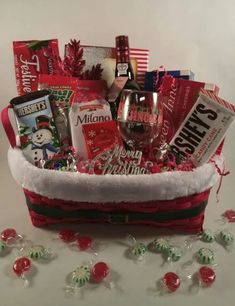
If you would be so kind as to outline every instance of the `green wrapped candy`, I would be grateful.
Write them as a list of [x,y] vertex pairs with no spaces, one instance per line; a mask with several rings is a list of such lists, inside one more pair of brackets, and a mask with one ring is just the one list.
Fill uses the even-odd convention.
[[197,252],[197,256],[199,263],[204,264],[212,264],[214,261],[214,253],[211,249],[207,248],[202,248]]
[[215,235],[209,230],[204,230],[202,233],[202,239],[205,243],[206,242],[210,243],[215,241]]
[[90,269],[89,266],[85,265],[82,265],[72,272],[72,284],[73,284],[79,287],[83,287],[87,282],[89,282],[91,275]]
[[220,238],[224,245],[229,246],[234,242],[234,236],[230,232],[226,230],[222,230],[220,233]]
[[163,238],[157,238],[159,239],[155,239],[153,242],[153,245],[156,251],[160,252],[163,253],[161,252],[166,252],[168,250],[169,246],[169,244],[167,240]]
[[180,260],[183,254],[181,248],[177,246],[169,246],[166,253],[168,257],[168,259],[173,260],[171,261],[176,261]]
[[138,243],[140,242],[136,243],[132,248],[131,251],[134,256],[138,258],[143,256],[147,251],[147,247],[142,243]]
[[29,251],[29,255],[31,259],[38,260],[39,260],[46,257],[48,255],[48,251],[41,245],[36,245],[31,247],[30,247]]

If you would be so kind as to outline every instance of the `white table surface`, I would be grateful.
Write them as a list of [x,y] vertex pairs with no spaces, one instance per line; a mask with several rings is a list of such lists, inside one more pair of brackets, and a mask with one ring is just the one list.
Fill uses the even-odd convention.
[[[51,262],[46,264],[34,263],[35,272],[32,278],[31,287],[24,289],[21,281],[12,274],[11,267],[15,256],[13,252],[6,256],[0,258],[0,292],[1,306],[26,305],[42,306],[85,305],[149,305],[201,305],[232,305],[235,294],[235,286],[234,282],[235,268],[234,262],[235,258],[235,252],[229,253],[216,243],[212,246],[215,251],[216,262],[218,266],[216,268],[217,280],[211,288],[200,290],[197,294],[193,294],[188,291],[191,281],[183,282],[181,287],[176,293],[164,296],[158,296],[155,291],[157,281],[168,271],[176,271],[179,265],[192,258],[193,253],[201,246],[206,246],[202,242],[194,240],[192,245],[193,251],[187,253],[179,263],[162,265],[163,260],[160,255],[148,252],[143,263],[137,264],[124,256],[127,248],[124,244],[125,238],[128,234],[132,234],[137,240],[147,243],[151,242],[160,232],[155,228],[138,226],[96,225],[74,225],[69,227],[75,229],[80,233],[89,235],[102,245],[98,259],[107,262],[112,270],[112,277],[117,286],[111,290],[102,285],[97,286],[89,285],[84,291],[83,297],[66,297],[64,290],[66,276],[75,268],[91,258],[91,254],[70,249],[60,241],[52,239],[56,237],[56,229],[48,228],[37,228],[32,226],[28,213],[23,193],[21,189],[12,178],[8,168],[6,156],[7,152],[7,144],[3,136],[1,136],[0,187],[1,192],[0,213],[0,230],[13,226],[17,231],[36,243],[49,247],[57,254],[57,258]],[[215,187],[211,194],[209,203],[206,210],[205,227],[214,230],[220,229],[220,225],[215,220],[227,209],[235,208],[232,194],[234,177],[233,173],[224,179],[220,194],[220,202],[216,204],[215,193]],[[225,154],[228,160],[227,164],[231,165],[232,155],[230,141],[226,145]],[[173,236],[172,241],[176,243],[183,243],[185,236]],[[229,227],[235,235],[235,223]],[[198,266],[196,263],[192,268],[192,273],[197,270]],[[231,140],[232,129],[227,138]]]

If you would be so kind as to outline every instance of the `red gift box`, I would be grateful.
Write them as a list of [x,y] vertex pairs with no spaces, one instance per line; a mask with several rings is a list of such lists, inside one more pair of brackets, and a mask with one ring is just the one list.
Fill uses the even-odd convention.
[[117,145],[123,145],[122,140],[121,138],[115,121],[106,121],[102,122],[83,125],[82,127],[87,149],[88,159],[92,159],[96,156],[104,151],[109,149]]

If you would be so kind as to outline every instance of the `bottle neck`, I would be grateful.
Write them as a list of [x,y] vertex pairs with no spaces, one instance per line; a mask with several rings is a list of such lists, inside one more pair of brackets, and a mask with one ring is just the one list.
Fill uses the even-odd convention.
[[124,77],[128,77],[129,80],[134,80],[134,75],[130,60],[129,48],[127,48],[120,50],[117,47],[116,52],[116,62],[115,77],[123,76]]
[[130,63],[130,59],[129,48],[122,49],[118,48],[116,48],[116,61],[117,65],[119,63],[125,63],[129,64]]
[[131,65],[130,59],[129,46],[128,36],[122,35],[116,37],[116,64],[115,77],[128,77],[129,80],[134,80],[134,76],[133,69]]

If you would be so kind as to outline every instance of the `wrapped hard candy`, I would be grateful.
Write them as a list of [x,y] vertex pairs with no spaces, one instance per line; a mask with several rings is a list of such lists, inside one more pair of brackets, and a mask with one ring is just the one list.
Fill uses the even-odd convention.
[[190,292],[193,293],[197,293],[201,290],[199,289],[207,288],[211,287],[215,281],[216,280],[216,276],[215,272],[213,268],[209,266],[202,266],[194,273],[194,277],[192,279],[193,282],[189,288]]
[[85,235],[80,235],[76,240],[76,242],[77,246],[80,251],[84,251],[91,250],[92,248],[93,243],[93,239],[89,236]]
[[181,281],[179,275],[173,272],[167,272],[162,278],[160,284],[161,285],[160,288],[161,293],[173,293],[173,292],[177,291],[181,284]]
[[175,245],[172,240],[171,243],[168,239],[162,238],[157,238],[159,239],[155,239],[153,243],[154,248],[157,252],[161,253],[165,261],[170,262],[176,262],[180,260],[191,248],[191,244],[189,240],[185,240],[184,242],[179,244],[179,240]]
[[227,230],[221,230],[219,234],[220,241],[221,241],[223,245],[227,246],[231,246],[234,242],[234,237],[232,233]]
[[127,240],[129,245],[130,243],[131,245],[128,250],[129,256],[133,259],[137,261],[142,261],[147,251],[148,250],[146,245],[145,244],[141,242],[137,242],[135,238],[131,235],[128,235]]
[[41,245],[33,245],[29,247],[28,252],[28,256],[32,259],[37,261],[40,260],[48,260],[52,259],[53,255],[52,252],[48,249]]
[[201,235],[201,240],[205,242],[210,243],[214,242],[216,237],[215,236],[215,235],[212,231],[208,230],[204,230]]
[[235,211],[230,209],[231,210],[226,210],[222,215],[222,217],[226,219],[226,221],[230,223],[234,223],[235,221]]
[[60,240],[61,240],[67,244],[69,244],[72,248],[76,247],[79,251],[94,251],[95,253],[95,245],[94,241],[91,236],[85,235],[81,235],[77,232],[73,230],[69,229],[64,229],[59,232],[59,236]]
[[206,266],[201,266],[197,273],[197,275],[199,283],[200,286],[205,287],[210,287],[214,282],[216,278],[216,275],[214,270],[210,267]]
[[131,249],[131,252],[133,256],[134,257],[138,259],[142,259],[146,252],[147,252],[147,248],[145,244],[140,242],[138,242],[134,244]]
[[110,270],[108,265],[104,262],[98,262],[94,264],[91,270],[91,278],[92,282],[99,283],[106,279],[108,275]]
[[209,248],[200,248],[197,253],[196,255],[199,263],[202,264],[213,264],[215,259],[214,256],[214,252]]
[[103,282],[107,284],[109,288],[113,288],[113,283],[110,278],[110,269],[108,265],[108,264],[103,261],[99,261],[95,262],[92,261],[88,264],[84,264],[78,267],[71,273],[70,272],[69,282],[68,286],[65,288],[67,293],[71,293],[76,295],[77,293],[81,292],[88,283],[99,284]]
[[32,241],[27,241],[27,244],[26,244],[21,248],[17,251],[17,256],[20,257],[27,257],[35,261],[50,261],[52,258],[53,260],[54,254],[51,250],[47,248],[42,245],[36,245],[35,243],[34,245]]
[[183,251],[181,247],[177,246],[169,246],[167,250],[166,251],[167,260],[170,261],[179,261],[183,255]]
[[81,295],[81,290],[83,290],[90,280],[91,275],[90,266],[91,265],[85,264],[80,266],[79,266],[73,271],[69,274],[68,284],[65,288],[65,290],[66,294],[75,295],[77,295],[79,292]]
[[77,287],[82,287],[86,285],[89,282],[91,275],[90,267],[87,265],[82,265],[78,267],[72,272],[71,284]]
[[106,262],[102,261],[94,261],[96,262],[91,261],[90,265],[91,269],[91,275],[90,282],[94,284],[99,284],[103,283],[107,288],[112,289],[117,286],[115,285],[113,281],[111,276],[111,272],[110,267]]
[[77,166],[76,166],[79,159],[79,158],[74,152],[70,151],[71,150],[65,151],[61,150],[60,152],[50,157],[46,160],[40,159],[39,164],[38,163],[39,168],[53,170],[59,171],[63,171],[76,172],[77,170]]
[[161,253],[167,252],[168,249],[170,245],[169,246],[169,241],[167,239],[163,238],[158,238],[154,240],[152,244],[154,250]]
[[23,236],[17,233],[17,231],[13,228],[7,228],[1,232],[1,237],[0,235],[1,240],[5,242],[8,245],[14,245],[22,242],[23,240]]
[[19,258],[18,258],[14,261],[12,269],[13,269],[13,271],[16,275],[18,277],[24,280],[24,287],[30,286],[29,285],[29,281],[27,277],[27,274],[31,271],[32,267],[31,260],[27,257],[21,257]]
[[63,229],[59,231],[58,235],[59,239],[66,243],[71,243],[75,241],[76,241],[77,237],[78,237],[78,233],[75,231],[71,229]]
[[231,231],[226,228],[225,229],[219,230],[217,233],[216,238],[217,242],[221,245],[229,252],[231,252],[234,248],[234,236]]

